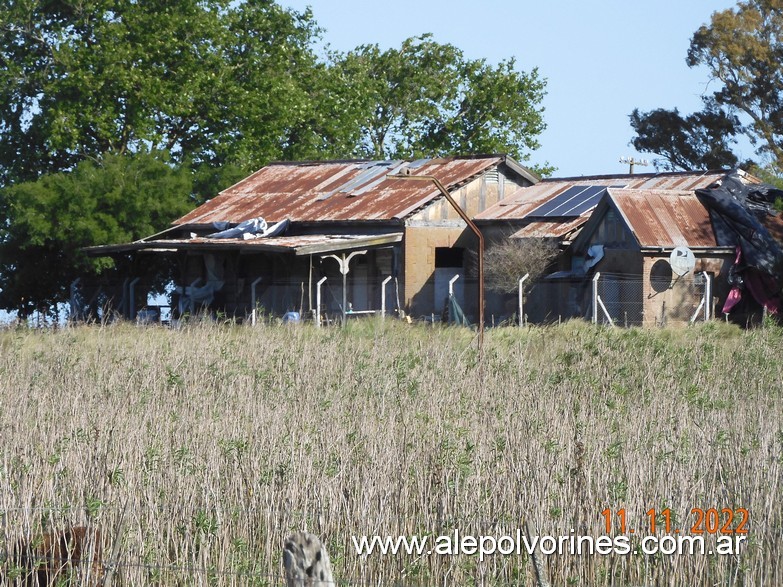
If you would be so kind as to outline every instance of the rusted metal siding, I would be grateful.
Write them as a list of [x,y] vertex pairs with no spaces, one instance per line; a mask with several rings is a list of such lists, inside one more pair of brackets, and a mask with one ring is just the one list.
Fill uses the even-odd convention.
[[286,219],[296,222],[387,221],[400,220],[441,196],[431,183],[387,179],[387,174],[395,174],[407,167],[418,175],[433,175],[449,189],[454,189],[485,171],[502,163],[504,158],[500,156],[490,157],[430,159],[413,162],[392,161],[372,162],[361,161],[308,163],[279,163],[271,164],[222,192],[218,196],[174,222],[175,225],[201,225],[221,221],[236,223],[261,216],[270,223]]
[[713,248],[719,246],[712,228],[709,212],[701,203],[692,191],[639,190],[619,189],[610,191],[610,196],[637,239],[642,248],[687,246],[693,248]]
[[[467,215],[472,218],[489,207],[501,200],[504,190],[509,188],[516,191],[525,180],[521,178],[517,179],[509,169],[503,169],[493,168],[463,184],[458,188],[450,190],[453,198]],[[465,225],[459,215],[444,197],[439,199],[411,214],[406,220],[407,225],[428,224],[437,225],[456,222]]]

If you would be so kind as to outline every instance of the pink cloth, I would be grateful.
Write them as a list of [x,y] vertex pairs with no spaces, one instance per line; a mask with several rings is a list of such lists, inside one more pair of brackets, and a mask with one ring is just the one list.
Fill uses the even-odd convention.
[[730,313],[733,308],[741,301],[742,295],[741,291],[738,287],[733,287],[730,291],[725,301],[722,311],[725,315],[726,314]]
[[781,302],[779,298],[768,295],[768,292],[775,291],[778,289],[774,279],[770,276],[761,273],[754,269],[750,269],[743,273],[746,287],[754,299],[771,313],[776,314],[780,313],[781,309]]
[[[778,292],[779,288],[777,282],[773,277],[752,268],[748,268],[742,271],[742,278],[745,286],[754,300],[767,309],[771,314],[779,314],[783,308],[781,300],[776,293],[774,297],[769,295],[769,292]],[[742,300],[742,291],[737,287],[733,287],[729,293],[722,309],[723,313],[728,313]],[[739,266],[742,259],[741,247],[737,246],[734,267]]]

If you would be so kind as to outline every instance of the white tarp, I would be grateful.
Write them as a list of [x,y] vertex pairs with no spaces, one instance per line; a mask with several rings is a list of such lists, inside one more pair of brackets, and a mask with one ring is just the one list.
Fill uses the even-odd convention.
[[604,256],[604,246],[600,244],[590,246],[587,252],[587,259],[585,260],[584,269],[586,271],[596,265]]
[[206,236],[207,238],[222,239],[236,239],[249,240],[276,236],[283,233],[289,224],[289,220],[287,219],[269,226],[263,218],[255,218],[243,222],[233,227],[229,228],[229,223],[225,222],[217,222],[212,225],[219,231]]

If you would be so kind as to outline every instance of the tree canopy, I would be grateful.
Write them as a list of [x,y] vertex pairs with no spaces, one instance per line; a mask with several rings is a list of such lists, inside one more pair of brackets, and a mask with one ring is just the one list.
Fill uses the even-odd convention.
[[636,108],[630,116],[631,126],[637,134],[632,143],[638,151],[655,153],[661,156],[661,160],[656,160],[656,167],[672,171],[678,170],[733,168],[737,166],[738,159],[732,150],[739,123],[736,117],[714,108],[688,115],[683,117],[677,108],[673,110],[659,109],[642,113]]
[[36,311],[45,313],[57,303],[68,298],[69,285],[77,276],[94,275],[113,266],[111,259],[87,259],[80,248],[100,243],[129,242],[152,234],[191,208],[192,176],[185,167],[173,168],[161,155],[141,154],[132,157],[115,154],[104,157],[100,164],[87,160],[77,165],[73,171],[47,174],[37,180],[13,185],[0,191],[0,213],[7,221],[0,226],[0,307],[16,310],[22,318]]
[[770,165],[778,170],[783,169],[783,69],[780,64],[783,59],[783,0],[748,0],[737,4],[737,8],[714,12],[709,23],[699,28],[692,37],[687,57],[689,67],[705,66],[718,87],[713,93],[704,97],[704,111],[682,118],[677,110],[669,111],[660,109],[642,113],[636,110],[631,114],[631,123],[637,135],[631,142],[639,150],[659,154],[664,158],[666,167],[688,169],[710,166],[735,166],[738,158],[730,151],[738,136],[746,136],[756,148],[762,164]]
[[67,170],[86,157],[146,150],[168,150],[177,162],[189,158],[193,165],[235,163],[248,168],[281,155],[288,139],[287,133],[308,106],[309,95],[303,84],[316,61],[311,45],[318,31],[309,13],[296,14],[267,1],[185,0],[175,3],[160,1],[88,0],[80,3],[40,2],[34,0],[3,0],[0,12],[0,132],[5,144],[0,154],[0,180],[5,183],[35,179],[43,173]]
[[530,73],[516,71],[514,59],[493,66],[482,60],[469,60],[455,45],[435,43],[430,34],[407,39],[400,48],[381,51],[378,45],[366,45],[334,59],[334,66],[345,73],[360,93],[357,112],[360,131],[359,154],[377,158],[403,158],[437,156],[459,153],[507,153],[521,160],[528,160],[531,152],[540,146],[536,139],[545,128],[541,103],[545,94],[545,82],[534,68]]
[[78,253],[80,247],[123,241],[161,230],[188,208],[272,160],[411,157],[502,151],[525,161],[538,146],[537,138],[544,128],[542,110],[545,82],[535,69],[529,73],[518,71],[512,59],[495,65],[467,59],[456,46],[436,43],[429,35],[409,39],[398,49],[383,50],[373,44],[349,52],[318,55],[321,32],[310,11],[298,13],[269,0],[188,0],[176,1],[83,0],[77,3],[30,0],[0,0],[0,266],[0,307],[25,312],[67,299],[66,284],[82,271],[100,272],[106,266],[89,262]]

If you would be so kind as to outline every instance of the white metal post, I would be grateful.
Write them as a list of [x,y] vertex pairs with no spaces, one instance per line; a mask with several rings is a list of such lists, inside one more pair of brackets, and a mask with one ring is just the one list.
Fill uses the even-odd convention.
[[350,261],[354,256],[366,254],[368,250],[361,250],[352,252],[346,256],[344,252],[340,258],[336,255],[326,255],[322,258],[334,258],[338,263],[340,271],[342,275],[342,307],[342,324],[344,327],[346,323],[347,305],[347,275],[350,270]]
[[258,277],[252,282],[251,287],[251,305],[252,309],[251,314],[251,325],[255,327],[257,319],[256,300],[256,287],[258,283],[262,280],[262,277]]
[[598,325],[598,281],[601,273],[597,271],[593,279],[593,323]]
[[449,285],[448,283],[449,291],[449,297],[453,296],[453,285],[459,278],[459,274],[455,274],[453,278],[449,280]]
[[705,270],[703,273],[705,281],[705,307],[704,311],[705,319],[705,323],[711,319],[711,306],[712,291],[711,277]]
[[320,314],[321,304],[321,286],[327,279],[326,275],[317,282],[316,287],[316,310],[315,317],[316,327],[321,327],[321,318]]
[[393,276],[389,276],[384,279],[381,285],[381,315],[382,319],[385,319],[386,293],[386,288],[387,284],[391,281],[392,277]]
[[[447,300],[447,304],[451,302],[454,294],[453,286],[455,282],[459,279],[459,274],[455,274],[453,278],[450,279],[448,285],[449,295],[449,299]],[[447,319],[450,319],[450,310],[447,310]],[[432,317],[432,323],[434,327],[434,313]]]
[[127,288],[130,278],[126,278],[123,282],[122,289],[122,300],[120,306],[121,306],[120,310],[123,316],[128,308]]
[[527,272],[524,276],[519,279],[518,292],[518,299],[519,321],[519,327],[524,326],[525,319],[524,316],[524,300],[523,285],[525,280],[530,276]]

